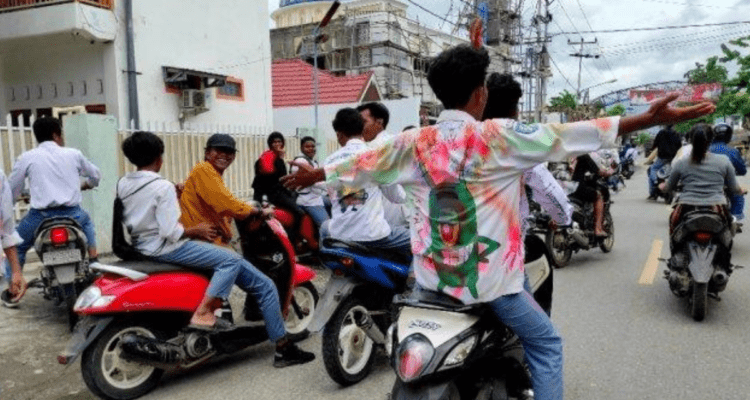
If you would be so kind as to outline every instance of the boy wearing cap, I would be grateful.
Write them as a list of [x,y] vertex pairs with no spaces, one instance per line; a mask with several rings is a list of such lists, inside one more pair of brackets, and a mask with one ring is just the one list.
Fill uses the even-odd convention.
[[228,246],[232,237],[231,222],[235,218],[241,220],[261,211],[248,203],[236,198],[225,185],[222,178],[224,171],[231,165],[235,158],[236,150],[235,140],[228,134],[217,133],[211,136],[206,144],[204,161],[198,163],[193,169],[184,184],[184,188],[180,196],[181,222],[186,229],[207,222],[215,227],[217,235],[213,242],[218,245]]

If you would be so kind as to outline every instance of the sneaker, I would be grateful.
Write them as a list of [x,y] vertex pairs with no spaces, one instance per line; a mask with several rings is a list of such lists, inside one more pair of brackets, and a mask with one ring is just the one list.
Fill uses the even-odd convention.
[[7,308],[18,308],[20,301],[16,301],[12,300],[12,297],[8,289],[2,291],[0,295],[0,302],[1,300],[3,306]]
[[314,360],[315,356],[313,353],[302,350],[294,343],[290,343],[280,349],[276,350],[274,358],[273,366],[277,368],[283,368],[289,366],[307,363]]
[[658,199],[657,195],[649,195],[647,198],[647,200],[654,200],[654,201],[658,200]]

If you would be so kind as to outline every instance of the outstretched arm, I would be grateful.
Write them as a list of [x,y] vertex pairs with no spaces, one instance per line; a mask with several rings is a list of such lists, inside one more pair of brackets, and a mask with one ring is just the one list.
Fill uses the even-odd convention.
[[635,131],[658,125],[667,125],[674,124],[696,118],[713,113],[715,110],[715,104],[708,102],[701,103],[693,106],[685,107],[672,107],[668,105],[678,98],[679,94],[671,94],[653,102],[648,111],[639,115],[622,117],[619,122],[618,131],[619,136]]

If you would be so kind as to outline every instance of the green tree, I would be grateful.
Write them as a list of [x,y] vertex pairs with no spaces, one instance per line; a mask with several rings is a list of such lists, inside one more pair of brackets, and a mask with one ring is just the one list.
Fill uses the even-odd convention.
[[607,115],[610,116],[621,116],[625,115],[626,111],[625,107],[624,106],[620,104],[616,104],[616,105],[607,110]]
[[706,65],[696,62],[696,69],[691,70],[686,73],[685,76],[688,80],[689,84],[720,83],[722,83],[726,81],[728,77],[728,73],[727,68],[720,64],[718,64],[719,60],[719,57],[715,56],[707,59]]
[[550,99],[550,105],[549,109],[552,111],[561,112],[566,112],[573,111],[578,107],[576,96],[574,93],[571,93],[565,90],[560,94]]

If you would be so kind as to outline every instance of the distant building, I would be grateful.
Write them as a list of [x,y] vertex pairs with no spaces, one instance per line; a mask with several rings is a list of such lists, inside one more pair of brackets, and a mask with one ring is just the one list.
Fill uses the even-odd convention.
[[[248,125],[267,127],[272,126],[270,44],[268,34],[267,3],[263,1],[231,0],[209,3],[199,0],[169,0],[147,1],[123,0],[14,0],[0,2],[0,117],[10,113],[28,120],[31,115],[48,115],[57,111],[113,114],[122,122],[135,119],[136,109],[142,129],[149,122]],[[128,36],[126,10],[129,2],[132,6],[132,47],[128,46]],[[128,61],[129,55],[136,69],[130,70]],[[129,84],[129,77],[135,77],[135,85]]]
[[[355,75],[369,71],[373,72],[384,99],[421,98],[422,112],[434,116],[441,108],[426,79],[426,72],[429,59],[445,49],[458,44],[467,43],[467,38],[453,35],[426,27],[406,17],[407,4],[397,0],[351,0],[343,3],[330,24],[324,31],[328,40],[318,44],[318,66],[337,75]],[[315,45],[310,37],[314,28],[323,17],[333,2],[328,0],[280,0],[280,7],[271,14],[277,28],[271,30],[271,55],[274,60],[300,58],[313,63]],[[490,50],[494,64],[491,70],[503,70],[502,64],[511,54],[508,46],[493,46]]]

